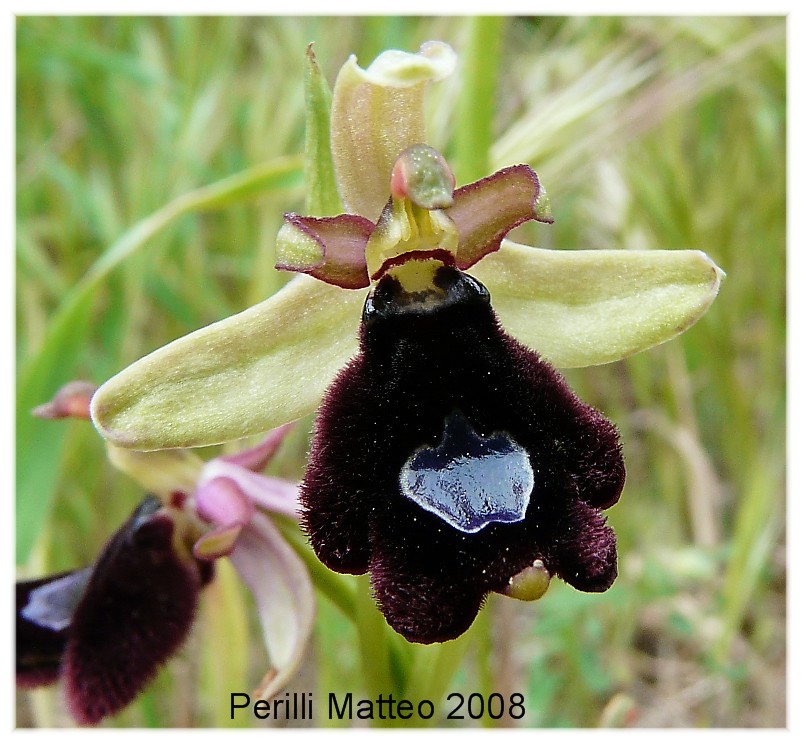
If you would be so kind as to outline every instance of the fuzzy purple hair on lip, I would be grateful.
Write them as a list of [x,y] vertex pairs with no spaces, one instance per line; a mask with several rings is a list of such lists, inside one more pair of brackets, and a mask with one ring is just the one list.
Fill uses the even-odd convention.
[[73,716],[81,724],[94,724],[124,708],[155,675],[160,665],[172,655],[184,640],[192,624],[202,583],[198,566],[176,555],[172,542],[175,525],[171,516],[162,510],[155,499],[147,499],[110,541],[96,564],[85,593],[74,614],[64,660],[64,673],[67,701]]
[[[547,570],[582,591],[605,591],[616,578],[616,541],[601,512],[617,502],[626,476],[616,428],[597,411],[580,401],[554,369],[501,330],[483,286],[454,268],[441,267],[436,278],[449,299],[436,309],[394,311],[401,290],[395,278],[385,275],[368,301],[361,334],[360,353],[340,374],[327,393],[316,422],[309,465],[301,487],[303,523],[319,559],[331,569],[346,573],[370,573],[375,596],[390,625],[410,641],[428,643],[454,639],[470,626],[489,591],[503,591],[511,577],[541,558]],[[402,495],[398,476],[411,454],[423,446],[436,447],[442,439],[446,420],[457,410],[482,437],[503,433],[523,447],[530,457],[535,482],[524,520],[514,523],[490,523],[476,533],[464,533]]]

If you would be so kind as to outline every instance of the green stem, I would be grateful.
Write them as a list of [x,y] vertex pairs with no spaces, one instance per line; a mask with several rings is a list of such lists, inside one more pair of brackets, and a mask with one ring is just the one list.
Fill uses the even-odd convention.
[[279,529],[286,540],[304,562],[309,572],[314,586],[327,598],[352,622],[356,622],[357,606],[357,595],[359,591],[354,589],[353,582],[345,577],[326,568],[310,550],[296,523],[290,519],[271,515],[273,521]]
[[[496,691],[493,661],[492,622],[493,613],[496,609],[496,601],[490,600],[478,617],[475,623],[477,639],[476,660],[479,691],[485,700],[489,699],[490,695]],[[496,727],[495,721],[488,715],[483,715],[480,722],[483,727]]]
[[776,483],[782,480],[784,450],[783,443],[784,432],[779,432],[770,437],[763,451],[758,451],[754,460],[762,464],[754,467],[752,475],[743,484],[743,490],[739,498],[722,595],[724,604],[722,614],[723,626],[711,650],[711,656],[715,663],[723,666],[727,663],[733,642],[746,614],[759,592],[761,576],[765,575],[772,553],[783,527],[782,508],[782,499],[776,488]]
[[[432,701],[437,709],[442,711],[444,701],[455,673],[463,661],[467,650],[476,637],[479,619],[469,630],[456,639],[438,644],[415,646],[412,665],[405,690],[405,697],[415,702],[425,699]],[[431,720],[422,722],[423,725],[435,725],[439,721],[434,716]]]
[[371,591],[368,576],[361,576],[355,579],[349,579],[327,569],[309,549],[305,539],[298,529],[297,524],[290,519],[272,515],[273,519],[284,537],[305,563],[315,587],[333,603],[356,628],[366,692],[369,698],[376,699],[381,693],[386,698],[391,692],[397,696],[406,686],[409,678],[412,659],[412,647],[390,629],[377,607]]
[[375,698],[381,694],[386,695],[393,690],[393,682],[390,667],[390,655],[385,631],[386,625],[384,619],[377,609],[370,588],[369,579],[365,576],[360,578],[356,598],[356,608],[355,617],[358,634],[358,640],[365,684],[369,696]]

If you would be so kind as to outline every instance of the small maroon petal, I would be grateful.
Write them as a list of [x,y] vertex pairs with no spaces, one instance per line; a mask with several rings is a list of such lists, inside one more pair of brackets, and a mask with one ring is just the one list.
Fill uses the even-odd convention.
[[31,581],[16,582],[16,684],[23,688],[32,688],[54,683],[60,675],[62,658],[66,644],[68,626],[58,630],[27,619],[22,612],[29,603],[32,592],[36,589],[72,574],[67,572]]
[[577,500],[568,512],[561,541],[554,551],[554,559],[549,566],[566,582],[579,590],[589,592],[602,592],[610,588],[617,576],[617,554],[615,533],[606,523],[606,519],[598,509],[593,508],[582,501]]
[[344,214],[333,217],[315,218],[289,213],[284,216],[285,222],[314,240],[320,247],[322,259],[313,265],[294,265],[279,261],[276,266],[277,269],[306,273],[328,283],[348,289],[357,289],[366,287],[370,285],[365,257],[365,246],[375,226],[371,221],[358,215]]
[[531,219],[549,222],[553,220],[539,216],[537,203],[542,191],[537,175],[528,165],[515,165],[501,170],[485,178],[457,189],[454,193],[454,205],[445,211],[454,222],[459,232],[459,245],[456,258],[458,269],[467,269],[482,258],[500,248],[502,239],[514,228]]
[[69,417],[88,419],[90,401],[97,387],[94,383],[76,380],[68,383],[59,389],[52,400],[37,407],[31,411],[34,416],[47,419],[59,419]]
[[195,612],[203,576],[193,560],[177,556],[172,542],[176,523],[156,498],[148,497],[126,523],[110,540],[97,562],[85,593],[74,614],[64,661],[64,673],[67,701],[73,715],[80,724],[95,724],[125,707],[155,675],[160,665],[177,650],[189,631]]

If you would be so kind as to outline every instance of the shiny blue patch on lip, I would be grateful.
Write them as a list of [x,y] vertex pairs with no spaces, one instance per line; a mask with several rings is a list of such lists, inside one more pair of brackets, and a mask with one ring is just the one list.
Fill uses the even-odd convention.
[[505,432],[498,432],[487,438],[480,436],[461,412],[455,411],[446,418],[442,442],[434,448],[425,446],[415,450],[402,467],[399,478],[402,493],[422,508],[438,516],[451,526],[465,533],[475,533],[491,523],[514,523],[524,519],[534,485],[534,472],[527,452]]
[[74,611],[83,594],[92,572],[92,568],[84,568],[48,582],[41,585],[30,592],[28,603],[19,611],[25,619],[40,626],[57,632],[66,629],[71,624]]

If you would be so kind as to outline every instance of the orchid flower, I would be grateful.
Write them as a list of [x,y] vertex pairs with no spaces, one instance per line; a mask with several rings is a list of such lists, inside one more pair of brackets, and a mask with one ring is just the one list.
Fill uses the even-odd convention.
[[[528,219],[551,222],[548,198],[529,165],[514,165],[459,189],[444,158],[425,144],[423,97],[427,84],[452,72],[456,55],[445,43],[429,42],[416,55],[388,50],[363,70],[351,56],[337,76],[331,107],[331,159],[345,215],[308,217],[288,213],[277,240],[278,268],[303,273],[265,302],[159,349],[106,382],[93,399],[92,416],[100,432],[116,446],[140,449],[198,446],[229,440],[278,426],[318,409],[308,467],[301,486],[302,522],[321,562],[341,573],[370,573],[375,598],[391,626],[410,641],[428,643],[453,639],[469,627],[489,591],[529,600],[541,597],[554,574],[582,591],[605,591],[616,577],[616,540],[601,512],[618,501],[626,474],[616,429],[603,415],[580,401],[555,369],[608,363],[671,339],[701,317],[716,296],[723,272],[701,251],[547,251],[507,241],[507,232]],[[312,163],[310,188],[326,165]]]
[[[226,556],[254,595],[272,666],[254,694],[268,700],[281,690],[298,666],[310,636],[314,617],[314,596],[306,568],[266,513],[298,518],[298,488],[292,483],[260,474],[284,439],[289,425],[271,431],[258,446],[204,462],[193,453],[179,450],[147,453],[123,450],[108,444],[109,461],[132,477],[149,493],[103,548],[92,566],[17,584],[17,684],[27,688],[50,684],[62,678],[68,708],[78,723],[92,725],[124,708],[154,677],[160,665],[178,650],[192,627],[201,589],[214,577],[214,561]],[[89,403],[95,387],[87,382],[70,382],[51,401],[33,411],[42,418],[89,417]]]

